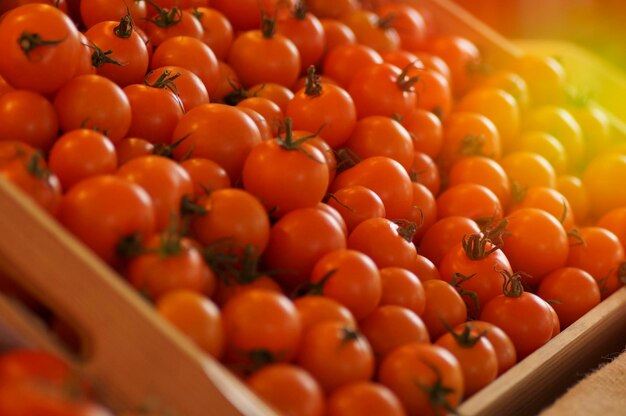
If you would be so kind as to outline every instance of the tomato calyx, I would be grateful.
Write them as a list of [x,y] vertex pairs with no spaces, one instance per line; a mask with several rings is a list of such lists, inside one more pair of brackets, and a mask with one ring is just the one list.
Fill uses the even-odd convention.
[[413,61],[404,67],[401,72],[398,76],[396,80],[396,84],[400,90],[407,92],[415,92],[414,85],[416,83],[420,80],[420,76],[415,76],[409,77],[409,71],[414,68],[417,61]]
[[336,167],[337,173],[340,173],[351,168],[355,166],[363,160],[349,148],[342,148],[335,151],[335,156],[337,160],[337,164]]
[[83,44],[93,50],[91,57],[92,64],[95,68],[99,68],[106,64],[111,64],[119,66],[123,66],[122,64],[109,56],[114,52],[111,49],[104,51],[95,44],[96,43],[91,42],[90,44]]
[[391,221],[398,226],[397,231],[398,235],[399,235],[408,242],[412,242],[415,234],[419,227],[415,222],[404,219],[396,219]]
[[273,353],[266,349],[261,348],[259,349],[255,349],[247,353],[251,362],[251,367],[246,369],[252,373],[256,371],[269,364],[275,363],[277,361]]
[[515,204],[521,203],[524,199],[526,195],[528,190],[528,186],[524,186],[519,182],[514,180],[511,184],[511,195],[512,199]]
[[515,298],[522,296],[525,291],[523,286],[522,277],[523,276],[521,272],[516,272],[512,274],[506,270],[502,270],[498,272],[503,276],[504,280],[503,287],[503,294],[508,297]]
[[261,30],[262,36],[266,39],[272,39],[276,32],[276,18],[267,14],[263,10],[261,13]]
[[[476,276],[476,272],[470,275],[464,275],[460,273],[455,272],[450,283],[457,291],[467,305],[467,298],[470,299],[474,308],[471,312],[479,315],[481,307],[477,293],[475,291],[467,290],[462,287],[462,283],[466,282]],[[468,304],[468,312],[471,309]],[[447,324],[443,322],[445,327]],[[476,318],[473,315],[472,318]]]
[[322,86],[320,77],[316,72],[314,65],[310,65],[307,70],[307,76],[305,82],[305,95],[312,97],[316,97],[320,95],[322,91]]
[[461,139],[458,150],[459,155],[468,156],[485,156],[489,157],[489,155],[485,154],[483,150],[483,147],[485,143],[485,137],[482,135],[478,135],[468,134]]
[[583,245],[581,246],[586,246],[586,242],[584,238],[581,234],[578,228],[572,228],[571,230],[567,231],[567,235],[569,242],[569,247],[573,247]]
[[337,271],[337,269],[332,269],[325,273],[322,277],[318,282],[305,282],[296,287],[292,293],[291,296],[292,299],[303,296],[324,296],[324,286],[329,280]]
[[351,212],[352,212],[356,211],[350,206],[346,204],[335,196],[334,194],[330,193],[328,193],[325,197],[324,199],[326,202],[331,199],[332,199],[338,203],[341,206],[347,210]]
[[118,243],[115,250],[118,257],[123,260],[129,260],[143,253],[145,249],[144,248],[143,241],[140,233],[134,233],[129,235],[122,238]]
[[396,21],[397,17],[396,13],[389,13],[383,17],[379,18],[376,26],[383,30],[388,30],[393,28],[393,23]]
[[175,80],[182,75],[179,71],[173,74],[171,70],[167,69],[152,83],[148,82],[149,73],[144,80],[144,84],[150,87],[166,89],[178,96],[178,89]]
[[[169,144],[159,143],[155,144],[153,151],[153,155],[161,156],[169,158],[173,158],[173,153],[176,148],[187,139],[189,138],[192,133],[189,133],[184,136],[173,143],[168,145]],[[192,148],[177,161],[181,162],[187,160],[191,155],[193,148]]]
[[155,18],[146,18],[145,20],[156,25],[157,26],[163,28],[168,28],[176,25],[180,23],[182,19],[182,10],[178,7],[174,7],[171,9],[163,8],[156,4],[151,0],[145,0],[148,4],[155,8],[157,13]]
[[278,133],[276,140],[279,146],[283,149],[289,151],[298,151],[302,153],[310,159],[318,163],[325,163],[319,160],[303,148],[303,144],[317,136],[317,135],[323,126],[316,132],[298,139],[294,141],[292,130],[292,118],[287,117],[282,124],[282,127]]
[[127,39],[131,36],[133,32],[135,27],[134,22],[130,14],[130,11],[127,6],[127,14],[120,19],[120,23],[113,29],[113,33],[119,38]]
[[443,383],[441,373],[437,367],[422,359],[422,362],[432,370],[435,374],[435,381],[430,385],[426,385],[416,382],[416,384],[428,397],[428,399],[433,409],[443,409],[452,414],[457,414],[456,408],[451,405],[447,397],[449,395],[455,393],[455,389],[445,386]]
[[[499,247],[491,242],[491,240],[485,236],[478,233],[463,236],[462,245],[463,249],[470,260],[478,260],[483,259],[488,256],[492,253],[499,249]],[[487,244],[491,243],[493,246],[489,249],[487,249]]]
[[43,164],[44,160],[43,156],[40,150],[38,150],[26,161],[25,166],[26,170],[29,174],[38,179],[42,179],[46,180],[50,176],[52,172]]
[[488,330],[484,330],[478,334],[474,334],[469,323],[465,323],[462,331],[458,333],[446,323],[442,321],[446,329],[446,331],[450,333],[460,347],[465,348],[471,348],[478,343],[478,341],[486,335],[487,331]]
[[511,234],[507,231],[508,223],[508,218],[502,218],[498,219],[494,217],[484,217],[476,219],[476,222],[481,232],[486,239],[497,247],[502,247],[504,243],[504,237]]
[[201,21],[204,16],[204,13],[196,7],[195,7],[191,10],[191,14],[199,21]]
[[227,80],[228,84],[232,88],[232,92],[231,92],[224,97],[222,101],[228,105],[235,106],[241,101],[245,99],[250,97],[249,92],[240,85],[236,80],[229,76]]
[[37,33],[23,32],[17,40],[20,47],[30,62],[30,53],[35,49],[39,47],[48,46],[54,46],[59,44],[66,39],[54,40],[45,40]]
[[303,20],[305,19],[308,12],[308,10],[304,1],[300,0],[295,2],[296,3],[293,9],[292,14],[295,19],[299,20]]
[[343,326],[341,329],[341,344],[344,345],[350,342],[358,340],[361,336],[357,329],[353,328],[349,326]]

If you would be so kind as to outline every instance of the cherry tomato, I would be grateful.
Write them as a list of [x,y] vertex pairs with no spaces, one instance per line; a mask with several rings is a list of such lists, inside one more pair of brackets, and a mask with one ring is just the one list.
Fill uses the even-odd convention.
[[356,321],[350,310],[334,299],[325,296],[311,295],[307,295],[293,300],[302,323],[303,333],[305,333],[316,324],[328,321],[337,321],[342,322],[348,325],[356,326]]
[[420,316],[424,313],[426,302],[424,289],[419,277],[409,270],[403,268],[393,267],[385,267],[380,269],[380,273],[382,285],[382,296],[380,300],[380,305],[393,305],[402,306],[411,310]]
[[437,196],[437,213],[439,219],[449,216],[464,216],[476,220],[483,218],[501,218],[503,214],[502,206],[497,196],[485,186],[473,183],[460,183],[449,188]]
[[424,234],[420,243],[419,252],[433,262],[438,267],[443,257],[451,247],[463,239],[465,235],[481,232],[475,221],[463,216],[449,216],[440,219],[431,226]]
[[229,50],[234,38],[233,28],[230,22],[224,14],[213,8],[207,7],[197,7],[190,11],[199,22],[203,29],[203,33],[201,40],[209,46],[214,53],[217,59],[222,60],[226,59]]
[[426,298],[426,307],[424,312],[421,316],[428,329],[431,339],[435,340],[446,332],[446,325],[449,327],[454,327],[467,320],[467,308],[462,298],[453,286],[442,280],[435,279],[422,281]]
[[146,75],[145,81],[153,86],[161,78],[170,79],[170,83],[163,85],[165,87],[170,86],[172,91],[179,98],[183,105],[184,111],[187,112],[200,105],[209,103],[209,96],[206,88],[200,78],[190,70],[177,66],[166,66],[155,68]]
[[405,412],[398,398],[386,387],[380,384],[371,382],[356,382],[347,384],[335,390],[327,399],[326,415],[331,416],[357,416],[367,414],[375,414],[391,416],[404,416]]
[[300,56],[301,66],[301,72],[305,72],[309,66],[317,64],[321,57],[324,51],[325,41],[325,34],[324,29],[319,19],[313,14],[307,11],[306,6],[301,2],[296,2],[294,8],[290,11],[283,9],[277,14],[276,27],[276,31],[292,41],[298,50]]
[[387,23],[374,12],[366,10],[357,10],[346,14],[342,17],[342,21],[354,32],[358,43],[368,46],[380,53],[393,50],[399,49],[400,45],[400,38],[398,32],[391,24]]
[[25,90],[12,90],[0,95],[0,140],[16,140],[40,149],[44,151],[48,151],[58,136],[59,121],[54,108],[48,99],[38,93]]
[[325,57],[322,65],[324,74],[334,80],[344,88],[348,88],[356,72],[360,69],[372,64],[381,64],[383,60],[379,53],[367,46],[358,43],[339,45],[329,51]]
[[488,322],[477,320],[472,320],[455,327],[455,331],[463,330],[467,326],[473,331],[480,333],[484,333],[484,337],[491,343],[495,351],[498,364],[498,375],[502,374],[515,365],[517,361],[517,356],[514,344],[513,343],[507,334],[498,327]]
[[511,202],[511,186],[506,173],[500,165],[492,159],[482,156],[468,156],[457,160],[451,167],[447,178],[449,187],[464,183],[473,183],[485,186],[496,195],[504,211],[508,211],[509,206]]

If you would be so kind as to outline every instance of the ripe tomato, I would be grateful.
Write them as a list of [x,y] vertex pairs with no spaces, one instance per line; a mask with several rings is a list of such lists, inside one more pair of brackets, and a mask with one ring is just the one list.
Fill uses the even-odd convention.
[[295,362],[310,373],[318,382],[326,394],[327,394],[342,386],[353,382],[370,380],[374,373],[374,356],[370,345],[364,336],[353,327],[341,322],[322,322],[312,327],[304,335]]
[[419,253],[431,260],[438,267],[443,257],[451,247],[463,239],[465,235],[481,232],[475,221],[463,216],[450,216],[439,219],[425,232],[419,245]]
[[624,248],[626,248],[626,207],[619,207],[606,212],[603,216],[599,218],[596,224],[597,226],[605,229],[613,233],[617,237]]
[[122,165],[133,158],[153,154],[155,150],[155,146],[145,139],[129,137],[121,140],[115,144],[115,148],[117,155],[118,165]]
[[421,109],[416,109],[404,117],[400,122],[407,130],[411,136],[415,150],[426,154],[432,158],[436,158],[439,154],[441,150],[443,142],[443,130],[441,120],[433,113],[429,111]]
[[271,127],[269,123],[264,116],[257,112],[257,111],[247,107],[238,107],[239,110],[245,114],[251,119],[253,120],[256,126],[259,131],[262,141],[267,141],[271,140],[273,136]]
[[172,221],[176,221],[181,212],[183,196],[193,194],[193,187],[190,176],[180,165],[170,159],[155,155],[151,155],[132,159],[117,170],[117,176],[139,185],[150,195],[155,210],[156,230],[163,230],[172,225]]
[[464,383],[462,371],[458,360],[450,353],[442,347],[426,343],[410,343],[396,349],[386,356],[380,366],[378,377],[380,383],[386,386],[400,399],[407,414],[431,416],[436,415],[442,416],[455,409],[461,401],[464,389]]
[[220,189],[231,188],[231,183],[230,179],[224,169],[216,163],[206,158],[192,158],[179,163],[187,172],[191,178],[194,188],[194,194],[197,196],[207,195],[216,190]]
[[58,118],[54,108],[48,99],[38,93],[25,90],[12,90],[0,95],[0,141],[9,140],[16,140],[28,144],[45,152],[48,151],[57,137],[59,124]]
[[480,316],[480,320],[489,322],[501,328],[511,339],[515,346],[518,359],[522,359],[549,341],[553,335],[553,320],[552,313],[548,304],[538,296],[524,291],[519,276],[508,276],[503,293],[494,298],[485,305]]
[[235,30],[242,31],[256,29],[260,26],[262,14],[271,15],[280,7],[288,7],[291,1],[267,0],[211,0],[211,6],[225,15],[232,25]]
[[373,310],[371,313],[359,321],[359,328],[370,344],[377,360],[381,360],[393,350],[403,345],[415,342],[420,342],[429,343],[430,339],[428,331],[425,325],[419,316],[409,309],[398,305],[382,305]]
[[550,163],[542,156],[536,153],[525,151],[515,151],[508,154],[501,159],[500,164],[506,173],[513,187],[523,190],[535,186],[542,186],[554,188],[556,179],[556,174],[554,169]]
[[221,104],[210,103],[199,106],[185,114],[178,123],[174,131],[171,142],[175,142],[184,138],[174,150],[174,156],[178,161],[190,157],[204,157],[214,161],[225,169],[233,183],[239,181],[245,160],[254,146],[261,142],[260,132],[252,120],[238,109]]
[[[237,73],[243,86],[247,88],[260,83],[273,82],[289,87],[295,83],[301,71],[301,59],[296,45],[288,38],[275,32],[275,22],[266,18],[262,24],[262,30],[252,30],[245,32],[234,40],[229,51],[227,62]],[[258,56],[263,56],[264,60],[259,60]]]
[[439,118],[443,120],[447,118],[452,108],[452,95],[450,83],[445,77],[437,71],[429,69],[424,69],[416,68],[414,64],[414,69],[408,73],[411,76],[415,76],[419,79],[415,84],[415,90],[417,97],[417,107],[433,113]]
[[586,224],[588,219],[590,202],[585,188],[580,178],[572,175],[559,175],[556,180],[556,190],[562,194],[566,198],[570,205],[577,224],[582,225]]
[[292,10],[283,9],[277,13],[276,26],[276,31],[292,41],[298,50],[301,62],[301,72],[305,72],[309,66],[317,64],[321,58],[324,51],[325,41],[325,34],[324,29],[319,19],[313,14],[308,12],[305,5],[301,2],[297,2]]
[[463,112],[456,112],[446,119],[444,126],[444,133],[442,147],[439,157],[439,162],[445,169],[461,157],[475,155],[483,156],[498,160],[502,153],[500,136],[496,127],[489,119],[477,113]]
[[550,163],[554,169],[556,174],[564,174],[568,169],[568,163],[567,154],[563,145],[558,139],[550,134],[540,131],[529,131],[522,134],[512,148],[514,150],[532,152],[544,157]]
[[504,243],[502,249],[511,264],[513,271],[525,273],[524,278],[525,282],[536,286],[546,274],[560,267],[564,266],[568,258],[569,244],[566,232],[561,223],[553,216],[545,211],[535,208],[522,208],[511,213],[506,217],[508,221],[506,232],[503,236]]
[[497,196],[504,211],[506,212],[511,202],[511,186],[508,178],[502,167],[492,159],[482,156],[469,156],[457,160],[451,167],[447,178],[449,187],[464,183],[473,183],[485,186]]
[[63,188],[67,190],[76,183],[88,177],[104,174],[114,174],[117,168],[117,159],[115,147],[107,137],[97,131],[85,129],[77,129],[69,132],[59,137],[50,150],[48,160],[50,169],[57,175]]
[[411,167],[414,156],[413,144],[409,132],[398,122],[386,116],[368,116],[362,118],[357,122],[353,132],[345,143],[345,146],[356,154],[359,158],[363,159],[376,156],[385,156],[390,158],[401,164],[408,171]]
[[[148,68],[149,60],[147,48],[142,38],[134,29],[131,16],[125,16],[116,22],[112,21],[104,21],[96,24],[84,33],[92,50],[92,62],[96,68],[97,74],[110,79],[123,88],[129,84],[142,83]],[[107,54],[108,50],[113,52]]]
[[264,251],[268,243],[270,228],[269,218],[261,203],[250,193],[240,189],[227,188],[214,190],[198,201],[199,205],[205,209],[205,213],[194,217],[190,225],[191,234],[204,246],[215,245],[218,250],[222,246],[224,252],[241,250],[248,245],[252,245],[257,256]]
[[486,87],[478,87],[463,96],[456,105],[455,110],[460,111],[475,112],[483,115],[492,121],[497,129],[504,149],[510,149],[517,138],[519,134],[520,124],[520,110],[517,101],[508,93],[501,89]]
[[279,131],[284,118],[283,112],[279,106],[268,98],[260,97],[248,97],[238,102],[236,106],[240,108],[243,107],[249,108],[256,111],[266,119],[271,129],[271,137],[276,137]]
[[311,328],[317,324],[329,321],[337,321],[349,325],[356,326],[356,321],[350,310],[334,299],[325,296],[311,295],[296,298],[294,302],[302,323],[303,333],[305,333]]
[[70,366],[63,360],[55,355],[45,351],[20,349],[16,349],[4,352],[0,356],[0,384],[16,383],[31,380],[37,380],[61,386],[69,381],[76,376]]
[[4,45],[3,58],[0,62],[0,74],[13,88],[26,89],[43,94],[54,93],[73,77],[78,61],[81,50],[81,46],[77,29],[69,17],[64,13],[51,5],[34,3],[21,6],[7,12],[0,22],[0,44]]
[[120,87],[110,80],[99,75],[80,75],[67,82],[57,93],[54,99],[54,106],[58,116],[61,130],[65,132],[80,128],[88,128],[97,130],[104,133],[114,144],[125,137],[131,123],[131,109],[129,100]]
[[269,364],[256,372],[246,380],[247,386],[262,399],[282,414],[288,414],[304,416],[324,416],[325,400],[321,387],[311,375],[300,367],[290,364],[280,364]]
[[385,63],[367,65],[355,72],[347,89],[355,104],[358,118],[374,115],[392,117],[396,114],[404,117],[413,111],[417,102],[417,95],[414,88],[415,80],[410,78],[404,71],[393,65]]
[[435,198],[438,195],[441,187],[441,175],[438,167],[431,157],[424,153],[417,151],[413,152],[413,162],[411,166],[410,173],[412,180],[426,187]]
[[450,69],[446,62],[440,57],[424,51],[422,50],[417,50],[412,52],[420,61],[425,68],[440,73],[450,84],[451,76]]
[[434,344],[443,347],[455,356],[459,363],[463,374],[464,384],[464,397],[469,397],[490,383],[497,377],[498,371],[498,363],[495,350],[490,341],[478,331],[472,329],[467,323],[466,325],[459,325],[460,329],[451,330],[437,339]]
[[327,52],[322,65],[324,75],[329,77],[337,82],[342,88],[348,88],[356,72],[360,69],[370,65],[383,63],[383,60],[379,53],[367,46],[358,43],[339,45]]
[[133,286],[139,290],[143,295],[154,301],[171,292],[179,290],[189,290],[209,296],[215,291],[216,278],[213,272],[204,261],[201,252],[190,239],[184,238],[166,232],[153,236],[144,243],[144,248],[142,253],[130,260],[124,274]]
[[0,96],[1,96],[10,91],[13,91],[14,89],[13,87],[9,85],[7,81],[1,76],[0,77]]
[[367,414],[373,414],[391,416],[404,416],[405,412],[398,398],[386,387],[380,384],[371,382],[357,382],[347,384],[335,390],[327,399],[326,416],[357,416]]
[[200,105],[209,103],[209,96],[206,88],[201,79],[190,70],[177,66],[166,66],[155,68],[146,75],[145,80],[148,84],[153,85],[160,79],[170,79],[171,83],[162,86],[165,87],[170,86],[172,91],[179,98],[183,105],[184,111],[187,112]]
[[360,6],[357,0],[311,0],[307,1],[307,5],[312,13],[321,18],[338,18],[352,11],[357,10]]
[[428,51],[442,58],[449,66],[451,73],[451,86],[455,96],[460,96],[467,91],[471,84],[472,79],[481,62],[481,55],[476,45],[468,39],[459,36],[451,35],[441,35],[436,37],[426,45]]
[[228,52],[233,41],[234,34],[232,26],[229,20],[220,12],[214,8],[206,7],[196,7],[190,11],[199,22],[203,29],[203,33],[201,40],[209,46],[214,53],[217,59],[222,60],[226,59]]
[[162,42],[155,50],[151,62],[150,68],[154,69],[165,66],[179,66],[189,70],[199,77],[207,89],[209,96],[212,96],[217,87],[219,78],[219,70],[218,61],[212,50],[200,40],[189,36],[174,36]]
[[539,286],[537,293],[540,297],[549,302],[556,312],[562,329],[566,328],[594,307],[600,303],[601,299],[601,292],[597,282],[588,272],[582,269],[574,267],[565,267],[554,270],[544,278]]
[[263,259],[267,269],[276,271],[276,279],[285,287],[290,290],[307,281],[316,262],[324,255],[334,250],[346,248],[346,239],[340,225],[331,215],[316,208],[303,208],[289,212],[278,220],[270,230],[270,240],[267,248],[264,253]]
[[276,83],[265,82],[251,87],[247,90],[247,94],[251,97],[255,97],[266,98],[272,101],[279,106],[283,113],[285,113],[288,102],[294,97],[294,93],[287,87]]
[[313,207],[322,200],[328,187],[329,171],[322,153],[316,148],[310,145],[306,141],[300,142],[293,138],[291,130],[289,126],[284,135],[272,140],[263,142],[255,146],[246,158],[242,173],[243,185],[245,189],[259,198],[267,208],[273,211],[280,216],[295,209]]
[[232,364],[241,365],[260,365],[267,364],[269,359],[273,362],[287,362],[294,358],[301,345],[302,333],[301,323],[296,309],[292,302],[284,295],[265,290],[250,290],[239,294],[228,301],[222,309],[226,346],[226,361]]
[[462,298],[453,286],[442,280],[435,279],[422,281],[426,298],[426,307],[424,312],[421,317],[426,325],[431,339],[435,340],[446,332],[446,325],[449,327],[454,327],[467,320],[467,308]]
[[153,203],[148,193],[139,186],[120,177],[107,175],[99,175],[82,181],[78,183],[65,193],[61,201],[58,216],[60,222],[71,232],[105,261],[112,265],[119,265],[121,261],[118,250],[121,243],[126,239],[137,237],[144,240],[155,231],[155,212]]
[[603,300],[622,286],[623,271],[622,266],[626,259],[626,255],[624,249],[616,235],[606,229],[596,226],[588,226],[579,229],[579,234],[580,242],[575,241],[570,247],[569,254],[567,260],[567,266],[580,268],[589,273],[597,281]]
[[410,177],[402,165],[390,158],[383,156],[376,156],[365,159],[355,166],[337,175],[330,188],[332,192],[347,186],[360,185],[370,189],[376,193],[384,203],[387,218],[398,219],[406,218],[411,208],[413,187]]
[[529,90],[526,81],[518,74],[509,70],[503,70],[501,69],[487,74],[483,77],[479,76],[476,80],[476,86],[496,88],[503,90],[512,96],[517,102],[518,106],[521,111],[525,111],[529,105]]
[[400,45],[400,38],[396,29],[388,22],[384,20],[375,13],[367,10],[358,10],[345,14],[341,19],[354,33],[358,43],[370,47],[380,53],[399,49]]
[[122,0],[80,0],[80,17],[86,28],[88,29],[100,22],[109,21],[118,21],[130,11],[132,18],[137,24],[141,24],[142,20],[146,19],[147,9],[147,3],[142,0],[133,0],[129,2]]
[[507,334],[498,327],[486,321],[474,320],[456,326],[454,331],[462,331],[465,327],[469,327],[473,331],[477,333],[483,333],[485,338],[491,343],[495,351],[498,365],[498,375],[502,374],[515,365],[517,361],[517,356],[514,344],[513,343]]
[[460,183],[449,188],[437,196],[437,213],[439,219],[449,216],[464,216],[476,220],[483,218],[501,218],[503,214],[502,206],[497,196],[485,186],[473,183]]
[[177,6],[175,6],[170,9],[157,9],[156,13],[146,20],[145,31],[152,44],[157,47],[166,40],[178,36],[184,36],[201,40],[203,36],[204,31],[200,22],[192,13]]
[[521,199],[512,207],[512,211],[522,208],[539,208],[553,215],[563,226],[566,231],[572,230],[575,225],[575,220],[573,211],[567,199],[555,189],[546,187],[531,187],[522,192]]
[[413,241],[417,246],[420,242],[422,237],[431,225],[435,223],[438,217],[437,206],[436,200],[431,191],[424,185],[417,182],[413,182],[413,202],[412,209],[406,217],[406,220],[415,223],[418,227],[413,236]]
[[417,50],[422,48],[426,38],[426,22],[420,13],[410,5],[406,4],[389,2],[381,5],[376,9],[377,14],[381,17],[382,20],[389,19],[389,23],[397,32],[399,36],[401,48],[405,50]]
[[227,331],[225,319],[218,308],[211,300],[196,292],[184,290],[170,291],[158,299],[156,305],[157,312],[173,325],[201,349],[216,359],[220,359],[225,349]]
[[[356,37],[353,31],[344,23],[339,20],[331,18],[321,18],[320,22],[323,28],[324,34],[324,50],[322,58],[330,51],[336,47],[341,45],[352,44],[356,44]],[[321,58],[318,64],[322,62]]]
[[[243,265],[241,271],[233,275],[226,275],[222,274],[212,298],[222,308],[228,301],[241,293],[251,290],[266,290],[281,294],[283,293],[282,289],[276,281],[267,275],[259,274],[256,270],[249,274]],[[242,264],[246,261],[242,259]]]
[[382,285],[379,271],[375,263],[366,255],[355,250],[339,249],[327,253],[318,260],[312,270],[309,282],[313,293],[320,293],[325,296],[336,300],[350,310],[353,316],[358,320],[370,314],[379,304],[382,293]]
[[385,209],[382,201],[375,192],[363,186],[357,185],[342,188],[333,193],[331,198],[328,201],[328,205],[336,209],[340,214],[346,223],[347,229],[350,232],[359,224],[365,220],[371,218],[381,218],[385,217]]
[[424,312],[426,303],[424,288],[418,276],[409,270],[403,268],[393,267],[385,267],[380,269],[380,273],[382,285],[382,295],[380,301],[380,305],[393,305],[402,306],[414,312],[420,317]]

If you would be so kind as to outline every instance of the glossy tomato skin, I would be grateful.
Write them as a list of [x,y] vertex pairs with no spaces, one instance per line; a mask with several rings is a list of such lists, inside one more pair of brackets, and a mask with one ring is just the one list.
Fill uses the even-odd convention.
[[353,230],[358,224],[369,218],[381,218],[385,217],[385,208],[383,202],[377,194],[370,189],[360,185],[344,186],[333,193],[333,197],[328,200],[327,204],[338,211],[346,223],[348,232]]
[[132,17],[136,24],[142,24],[142,20],[146,18],[147,10],[147,4],[143,1],[135,1],[127,2],[123,0],[80,0],[80,17],[86,28],[90,28],[98,23],[106,21],[118,21],[130,11]]
[[328,321],[339,321],[352,326],[356,326],[356,321],[350,310],[337,301],[326,296],[312,295],[306,295],[293,300],[301,320],[304,334],[306,332],[316,324]]
[[153,202],[148,194],[139,186],[117,176],[103,175],[83,180],[70,189],[63,197],[59,211],[58,218],[64,226],[105,261],[110,264],[116,266],[122,264],[117,252],[117,246],[124,239],[135,235],[145,239],[155,230],[155,214]]
[[425,311],[421,316],[428,329],[431,339],[435,340],[447,331],[445,326],[454,327],[466,321],[468,316],[467,308],[464,301],[455,288],[445,281],[437,279],[423,281],[423,285],[427,301]]
[[48,151],[57,137],[59,125],[58,117],[50,101],[38,93],[26,90],[12,90],[0,95],[0,140],[16,140],[40,149],[44,151]]
[[305,72],[310,65],[315,65],[320,59],[324,51],[325,39],[325,34],[324,29],[320,21],[314,14],[300,10],[296,7],[293,11],[284,10],[278,13],[276,27],[277,32],[291,40],[298,50],[301,60],[301,72]]
[[517,355],[514,344],[506,333],[497,326],[485,321],[475,320],[458,325],[455,330],[462,330],[466,325],[473,331],[480,333],[484,333],[484,337],[491,343],[494,348],[496,355],[498,367],[498,375],[502,374],[515,365],[517,361]]
[[[68,16],[58,9],[50,5],[33,3],[24,5],[8,12],[3,18],[0,24],[0,43],[6,46],[3,58],[0,62],[0,75],[11,85],[15,88],[26,89],[44,94],[52,93],[56,91],[72,78],[78,61],[81,47],[78,32],[75,26]],[[32,39],[32,35],[38,35],[41,40],[55,42],[51,45],[39,45]],[[24,38],[29,33],[31,37]],[[24,51],[23,47],[29,48]]]
[[226,58],[234,37],[233,28],[229,20],[220,12],[214,8],[201,6],[190,10],[199,21],[203,29],[203,34],[201,39],[209,46],[219,60],[223,60]]
[[370,413],[391,416],[403,416],[406,414],[398,398],[386,387],[378,383],[368,382],[357,382],[347,384],[337,389],[328,397],[327,404],[327,416],[356,416]]

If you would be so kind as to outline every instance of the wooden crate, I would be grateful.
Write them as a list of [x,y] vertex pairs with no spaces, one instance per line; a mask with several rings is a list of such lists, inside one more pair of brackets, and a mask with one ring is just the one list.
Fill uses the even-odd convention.
[[[8,183],[0,178],[0,270],[10,274],[31,293],[77,329],[87,348],[82,356],[72,355],[23,309],[4,297],[0,297],[0,344],[30,345],[60,352],[84,372],[106,386],[104,399],[115,406],[136,406],[156,398],[165,407],[185,416],[208,415],[273,415],[271,411],[222,366],[204,354],[159,317],[146,302],[111,270],[56,222]],[[500,415],[533,414],[549,403],[604,356],[621,350],[626,343],[626,288],[622,288],[584,317],[463,404],[458,411],[463,415]],[[519,50],[448,0],[415,0],[422,10],[427,10],[441,31],[458,33],[476,42],[490,62],[501,64],[521,54]]]

